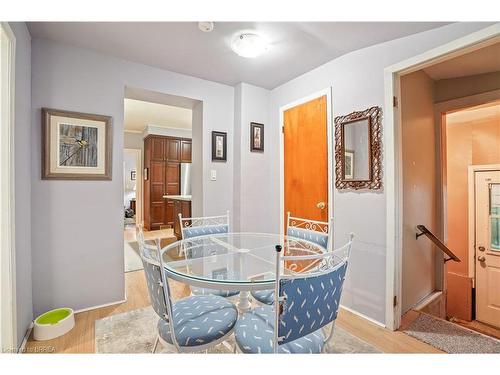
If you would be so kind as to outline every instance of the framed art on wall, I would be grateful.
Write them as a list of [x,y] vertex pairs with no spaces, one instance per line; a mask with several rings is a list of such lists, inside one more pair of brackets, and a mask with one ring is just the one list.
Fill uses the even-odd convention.
[[227,133],[224,132],[212,131],[212,161],[227,161]]
[[257,123],[251,122],[250,127],[250,150],[253,152],[264,152],[264,124]]
[[77,180],[112,180],[112,130],[111,117],[99,115],[66,111],[46,108],[42,108],[42,179]]

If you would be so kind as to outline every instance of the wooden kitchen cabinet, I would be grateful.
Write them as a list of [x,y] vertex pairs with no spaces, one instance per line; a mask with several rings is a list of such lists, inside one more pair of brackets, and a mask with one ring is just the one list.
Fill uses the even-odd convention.
[[183,218],[191,217],[191,201],[188,201],[176,199],[169,199],[167,200],[173,202],[174,223],[173,227],[174,229],[174,233],[180,240],[182,236],[179,219],[179,214],[181,214]]
[[144,228],[147,230],[156,230],[165,225],[175,225],[175,220],[177,216],[175,212],[188,212],[186,207],[182,208],[182,203],[176,211],[174,202],[167,201],[164,197],[166,195],[176,195],[180,194],[180,162],[191,162],[191,139],[150,135],[144,139],[144,167],[147,171],[145,175],[143,194],[144,196],[143,208],[144,212]]

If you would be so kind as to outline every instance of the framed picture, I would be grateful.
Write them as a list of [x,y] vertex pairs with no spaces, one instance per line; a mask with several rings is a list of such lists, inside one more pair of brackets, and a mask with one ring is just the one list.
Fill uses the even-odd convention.
[[227,133],[214,131],[212,133],[212,161],[227,161]]
[[46,108],[42,108],[42,179],[77,180],[112,180],[112,130],[111,117],[99,115],[73,112]]
[[264,124],[262,124],[251,122],[250,127],[250,150],[253,152],[264,152]]
[[131,171],[131,180],[136,180],[136,171]]
[[345,179],[354,179],[354,151],[352,150],[345,150],[344,156],[345,166],[344,175]]

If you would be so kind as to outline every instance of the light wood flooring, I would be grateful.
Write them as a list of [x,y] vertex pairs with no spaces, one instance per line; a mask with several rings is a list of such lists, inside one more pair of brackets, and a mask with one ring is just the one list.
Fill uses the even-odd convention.
[[[26,352],[40,352],[41,347],[48,348],[47,352],[64,353],[95,353],[95,321],[105,317],[148,306],[149,301],[144,272],[140,270],[125,274],[127,301],[113,306],[82,312],[75,315],[76,323],[74,329],[64,336],[51,340],[42,342],[34,341],[31,335],[26,346]],[[439,350],[398,331],[394,332],[383,328],[346,310],[341,309],[337,321],[337,325],[368,343],[387,353],[440,353]],[[189,286],[172,281],[171,287],[174,299],[189,295]]]

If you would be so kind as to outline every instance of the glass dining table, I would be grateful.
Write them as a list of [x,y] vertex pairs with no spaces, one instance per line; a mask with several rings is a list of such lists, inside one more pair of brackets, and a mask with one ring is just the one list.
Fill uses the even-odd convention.
[[[168,277],[177,281],[199,288],[228,291],[240,291],[238,307],[241,311],[247,311],[251,306],[250,291],[259,290],[273,290],[275,286],[276,264],[276,246],[281,244],[284,255],[299,256],[318,254],[328,251],[323,247],[309,240],[276,234],[256,233],[221,233],[196,237],[179,241],[162,248],[161,253],[164,267]],[[306,271],[316,266],[319,260],[301,260],[297,261],[286,261],[281,267],[281,273],[285,275]]]

